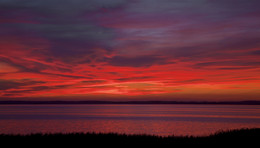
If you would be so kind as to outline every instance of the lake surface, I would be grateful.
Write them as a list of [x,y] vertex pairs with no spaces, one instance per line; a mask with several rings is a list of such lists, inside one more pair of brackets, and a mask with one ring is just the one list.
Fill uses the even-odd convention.
[[61,132],[65,133],[72,132],[98,132],[107,133],[111,132],[115,133],[138,134],[151,134],[164,136],[173,135],[208,135],[217,131],[222,130],[242,128],[260,128],[260,105],[176,105],[103,105],[97,104],[99,105],[0,105],[0,133],[13,134],[48,133],[54,133]]

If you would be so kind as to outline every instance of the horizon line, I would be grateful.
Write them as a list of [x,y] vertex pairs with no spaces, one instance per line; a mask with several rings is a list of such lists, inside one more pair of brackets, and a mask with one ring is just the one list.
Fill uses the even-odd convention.
[[229,105],[260,105],[260,101],[254,100],[236,101],[96,101],[92,100],[68,101],[63,101],[59,100],[53,101],[18,101],[12,100],[14,101],[0,101],[0,104],[199,104],[209,104]]

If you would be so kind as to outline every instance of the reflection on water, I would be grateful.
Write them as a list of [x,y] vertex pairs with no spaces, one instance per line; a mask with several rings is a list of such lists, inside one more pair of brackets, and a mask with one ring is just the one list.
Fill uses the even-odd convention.
[[0,133],[6,133],[23,134],[43,132],[44,133],[51,133],[62,132],[66,133],[71,132],[101,132],[106,133],[108,132],[134,134],[152,134],[165,136],[170,135],[206,135],[221,130],[240,128],[260,127],[260,106],[249,105],[0,105]]

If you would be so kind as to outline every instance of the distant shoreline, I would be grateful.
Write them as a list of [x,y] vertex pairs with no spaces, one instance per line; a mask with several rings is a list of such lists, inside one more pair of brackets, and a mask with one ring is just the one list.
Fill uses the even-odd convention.
[[260,101],[230,101],[212,102],[202,101],[198,102],[192,101],[0,101],[0,105],[17,104],[36,104],[34,105],[41,104],[144,104],[142,105],[149,104],[186,104],[203,105],[203,104],[208,105],[260,105]]

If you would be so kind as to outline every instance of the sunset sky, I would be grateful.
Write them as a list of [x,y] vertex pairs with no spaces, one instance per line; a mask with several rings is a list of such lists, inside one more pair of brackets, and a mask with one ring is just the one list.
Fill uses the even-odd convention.
[[260,100],[260,0],[255,0],[0,0],[0,100],[7,100],[143,100],[212,101],[221,101]]

